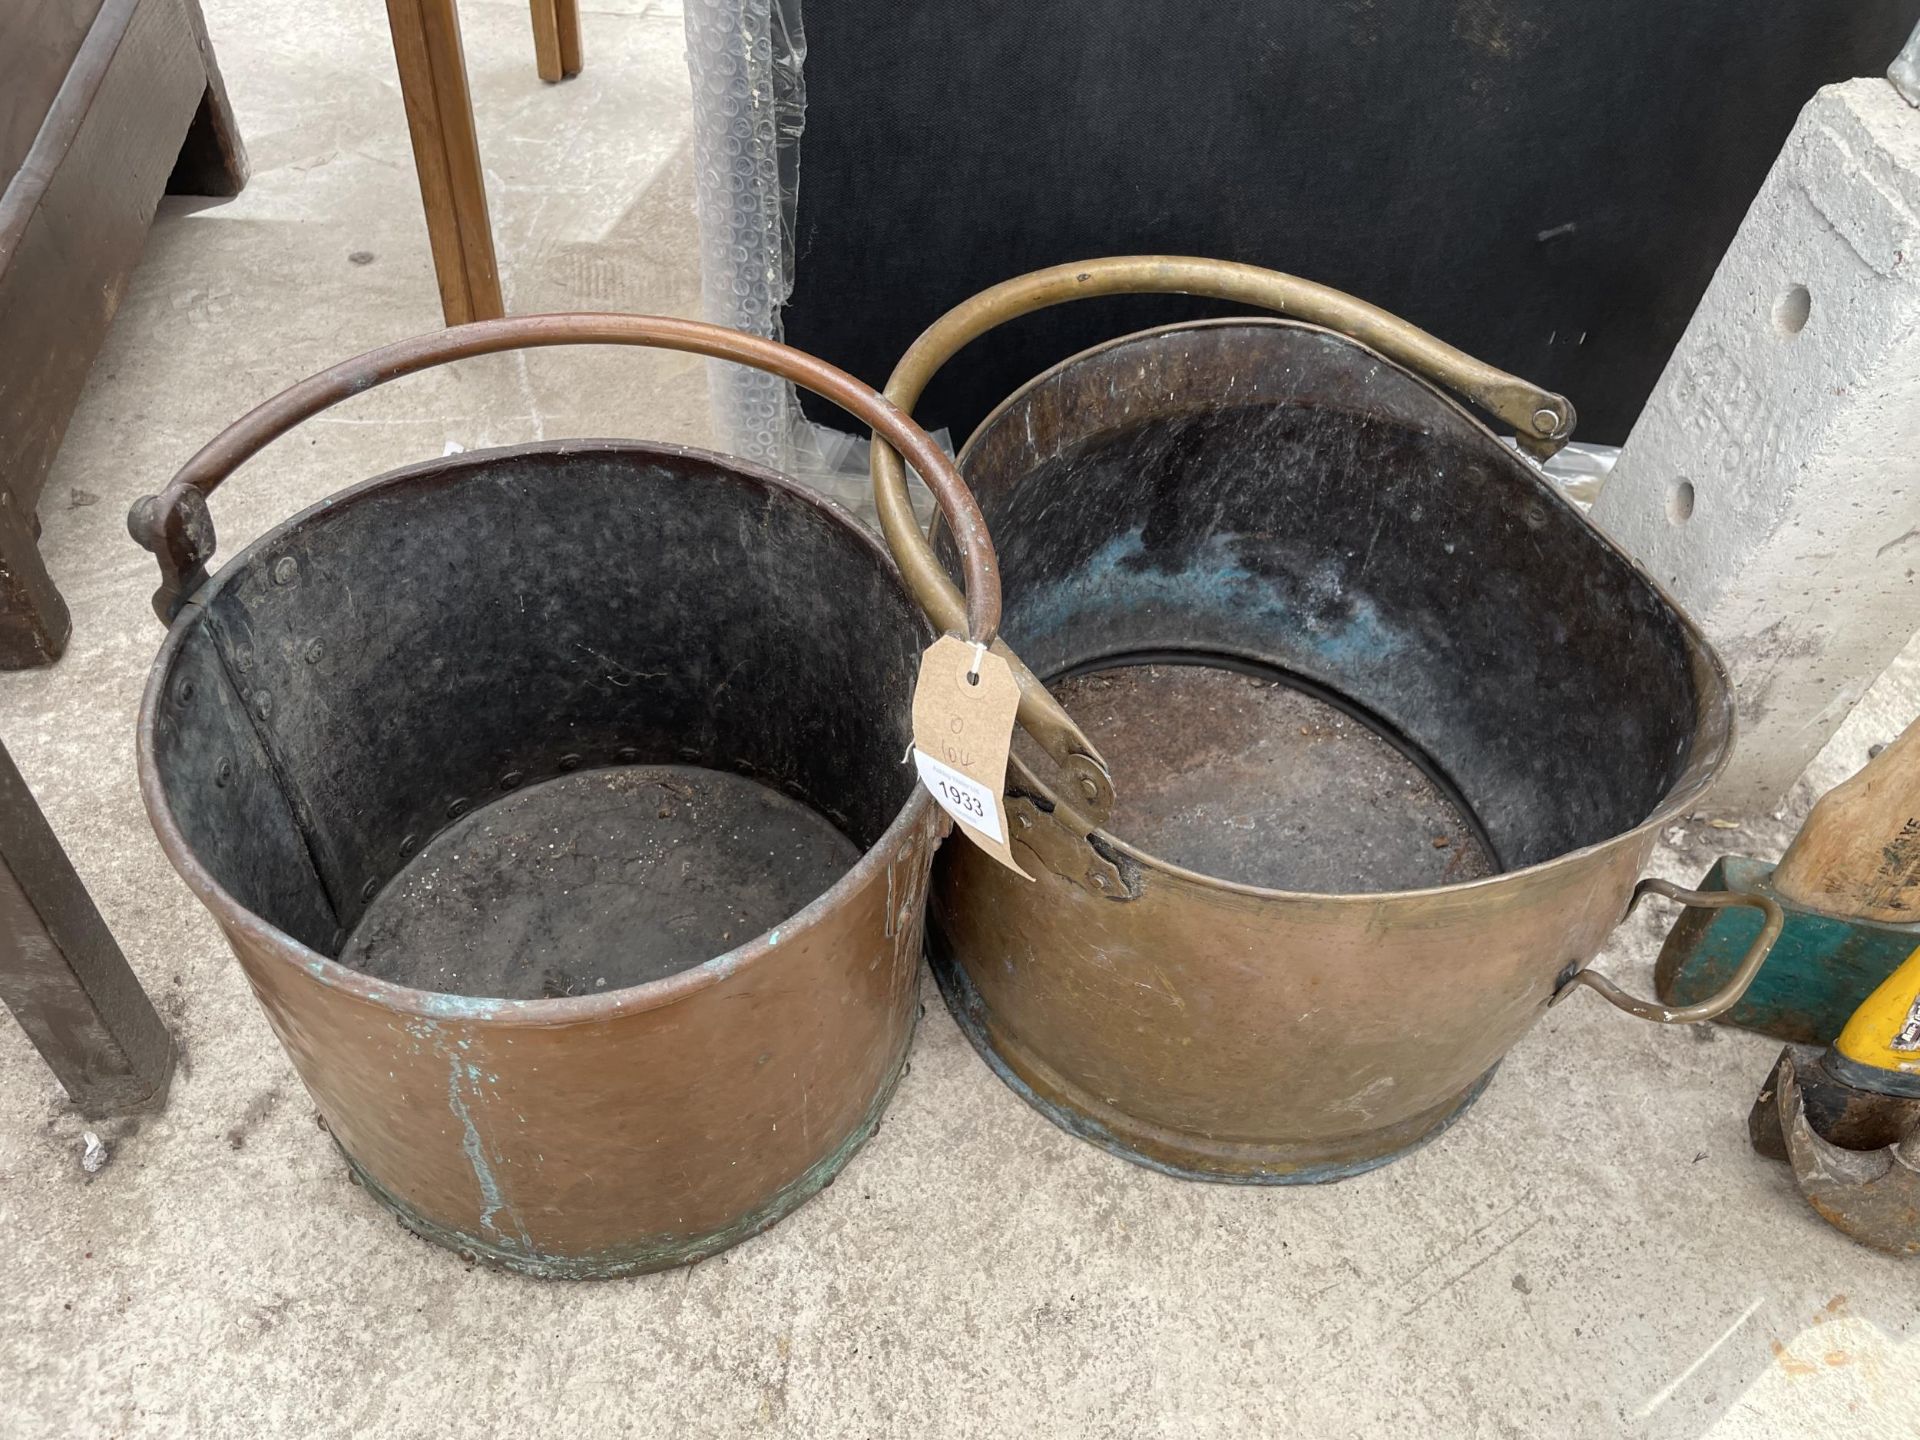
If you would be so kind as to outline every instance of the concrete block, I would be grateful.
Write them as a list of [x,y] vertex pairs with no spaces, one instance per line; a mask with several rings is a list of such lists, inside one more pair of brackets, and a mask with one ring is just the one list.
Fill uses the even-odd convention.
[[1708,803],[1718,813],[1770,810],[1920,624],[1920,171],[1920,114],[1882,77],[1828,86],[1808,104],[1731,245],[1593,509],[1592,518],[1651,569],[1703,626],[1732,671],[1741,731],[1736,756]]

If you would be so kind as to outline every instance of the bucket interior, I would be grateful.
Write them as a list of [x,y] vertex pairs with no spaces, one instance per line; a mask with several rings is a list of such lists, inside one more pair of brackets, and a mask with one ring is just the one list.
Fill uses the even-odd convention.
[[849,519],[770,474],[703,452],[619,442],[568,442],[462,455],[387,476],[312,509],[242,553],[182,612],[159,664],[152,725],[154,772],[190,852],[239,903],[311,948],[379,978],[444,993],[519,999],[598,993],[664,977],[748,941],[824,893],[881,837],[913,795],[907,699],[929,632],[881,547]]
[[1697,677],[1711,666],[1670,603],[1546,481],[1429,387],[1347,339],[1285,321],[1218,321],[1143,333],[1075,358],[1023,389],[985,421],[962,457],[998,548],[1007,603],[1002,633],[1108,755],[1119,799],[1108,832],[1154,857],[1224,879],[1291,890],[1349,893],[1446,885],[1543,861],[1635,828],[1680,785],[1699,749],[1725,745],[1725,733],[1698,737]]

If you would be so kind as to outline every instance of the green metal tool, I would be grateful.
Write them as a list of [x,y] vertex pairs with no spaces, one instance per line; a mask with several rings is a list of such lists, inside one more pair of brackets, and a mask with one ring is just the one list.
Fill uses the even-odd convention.
[[[1834,1041],[1862,1003],[1920,946],[1920,719],[1859,772],[1821,798],[1777,866],[1738,856],[1717,861],[1698,889],[1770,896],[1786,913],[1787,925],[1743,999],[1718,1021],[1804,1045],[1825,1046]],[[1724,985],[1759,930],[1762,918],[1752,909],[1689,910],[1671,931],[1656,965],[1655,985],[1663,1001],[1675,1008],[1696,1002]]]

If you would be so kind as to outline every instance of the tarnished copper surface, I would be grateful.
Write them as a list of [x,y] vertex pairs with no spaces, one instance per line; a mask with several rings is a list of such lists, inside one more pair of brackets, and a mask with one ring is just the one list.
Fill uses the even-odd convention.
[[[926,328],[896,365],[884,392],[890,402],[910,414],[935,373],[971,341],[1013,318],[1064,303],[1144,292],[1204,296],[1303,319],[1347,335],[1469,399],[1514,426],[1518,443],[1544,460],[1566,444],[1578,417],[1570,400],[1473,358],[1402,319],[1343,292],[1287,273],[1205,257],[1140,255],[1103,257],[1059,265],[1017,276],[962,302]],[[965,601],[954,583],[922,545],[906,487],[902,459],[880,434],[870,455],[880,527],[913,589],[937,624],[956,627]],[[1106,819],[1113,789],[1105,762],[1035,676],[1002,645],[1022,687],[1022,724],[1072,781],[1076,800],[1096,823]]]
[[[986,593],[971,619],[986,639],[999,611],[992,557],[953,466],[910,422],[853,379],[785,348],[689,322],[590,315],[519,319],[457,329],[350,361],[266,404],[198,455],[164,493],[136,509],[132,528],[162,558],[164,609],[176,583],[196,584],[159,650],[138,718],[139,786],[164,852],[223,928],[269,1021],[356,1175],[413,1230],[443,1244],[538,1276],[599,1278],[692,1261],[764,1229],[827,1182],[877,1124],[911,1041],[930,859],[945,831],[936,807],[899,764],[912,667],[931,636],[879,541],[814,492],[760,467],[674,446],[572,440],[454,456],[371,480],[294,517],[200,582],[213,540],[203,496],[280,431],[358,389],[448,358],[525,344],[646,342],[756,362],[831,396],[917,452],[971,543]],[[748,866],[804,831],[730,824],[741,812],[659,764],[712,766],[777,789],[839,829],[851,851],[828,854],[825,892],[751,939],[775,885],[743,910],[659,884],[656,911],[609,906],[578,931],[620,964],[574,971],[545,998],[501,998],[381,980],[334,959],[385,884],[432,886],[448,842],[534,812],[565,863],[548,865],[524,836],[479,858],[502,874],[447,876],[517,904],[550,878],[625,867],[633,885],[696,854]],[[594,833],[570,835],[562,803],[601,770],[665,786],[640,815],[585,817]],[[436,953],[387,972],[434,984],[458,966],[470,917],[424,914],[394,929]],[[717,805],[729,833],[673,856],[678,826],[703,823]],[[493,954],[467,986],[543,985]],[[522,911],[550,930],[566,907],[539,893]],[[680,922],[712,932],[712,950],[654,932]],[[763,676],[806,681],[755,695],[747,655]],[[715,862],[700,883],[724,885],[730,872]]]
[[[557,998],[497,999],[391,984],[340,963],[245,908],[211,874],[180,829],[155,745],[163,705],[178,705],[177,659],[218,589],[271,556],[298,520],[265,537],[206,586],[163,643],[143,701],[138,737],[141,792],[167,857],[221,924],[271,1025],[357,1175],[413,1229],[448,1246],[537,1275],[588,1278],[636,1272],[694,1260],[757,1233],[824,1185],[875,1126],[903,1062],[914,1024],[928,866],[941,834],[938,811],[918,787],[877,843],[815,901],[746,943],[649,983]],[[328,515],[412,478],[404,471],[307,513]],[[806,507],[831,508],[799,487],[758,472]],[[485,483],[486,454],[443,463],[474,467],[474,483]]]
[[[1027,385],[984,421],[960,457],[992,530],[1009,590],[1005,636],[1038,675],[1082,674],[1144,654],[1289,672],[1340,695],[1414,743],[1468,796],[1504,874],[1377,893],[1302,893],[1200,872],[1077,810],[1071,786],[1017,755],[1009,771],[1010,813],[1037,865],[1031,885],[956,845],[936,860],[930,947],[957,1019],[1001,1076],[1064,1127],[1127,1158],[1184,1176],[1258,1184],[1326,1180],[1372,1168],[1436,1133],[1464,1107],[1621,918],[1660,827],[1695,805],[1731,749],[1733,719],[1723,671],[1699,633],[1659,587],[1466,411],[1366,345],[1293,323],[1250,319],[1164,327],[1085,351]],[[986,291],[928,328],[888,388],[907,404],[960,345],[1009,317],[1074,296],[1073,266]],[[1548,744],[1519,721],[1546,694],[1569,735]],[[924,604],[935,573],[953,557],[936,525],[935,550],[909,568]],[[1115,262],[1110,290],[1160,288],[1142,262]],[[1586,755],[1627,723],[1645,736],[1602,762]],[[1302,533],[1324,535],[1326,570],[1284,548]],[[1569,656],[1607,657],[1605,681],[1584,680]],[[876,492],[885,515],[895,487],[876,447]],[[1130,773],[1115,766],[1116,816],[1126,819]],[[1474,594],[1501,595],[1530,573],[1510,604],[1464,605]],[[1341,825],[1338,804],[1311,815],[1308,831]],[[893,526],[889,538],[913,555],[919,539]],[[1513,722],[1487,720],[1519,702]]]
[[[1144,662],[1083,672],[1052,683],[1051,690],[1124,778],[1106,828],[1172,863],[1216,878],[1286,890],[1337,893],[1418,888],[1483,878],[1493,865],[1468,811],[1413,760],[1360,718],[1275,677],[1209,665]],[[1038,748],[1021,731],[1019,752],[1029,768],[1044,764]]]
[[918,797],[886,839],[828,894],[758,941],[662,981],[609,995],[513,1003],[427,993],[375,982],[299,946],[235,907],[184,864],[151,787],[146,795],[166,849],[222,924],[269,1021],[341,1148],[411,1225],[441,1242],[540,1276],[605,1277],[693,1261],[759,1232],[820,1188],[873,1129],[896,1080],[913,1030],[926,867],[937,840],[931,804]]
[[1140,865],[1137,899],[1111,901],[1042,867],[1028,885],[961,844],[944,848],[935,866],[935,970],[969,1033],[989,1047],[1058,1120],[1063,1110],[1090,1123],[1073,1128],[1130,1157],[1194,1177],[1255,1181],[1323,1180],[1366,1169],[1399,1153],[1449,1117],[1546,1009],[1563,971],[1590,960],[1616,922],[1654,839],[1651,830],[1577,858],[1466,885],[1371,896],[1320,896],[1253,891],[1150,862]]

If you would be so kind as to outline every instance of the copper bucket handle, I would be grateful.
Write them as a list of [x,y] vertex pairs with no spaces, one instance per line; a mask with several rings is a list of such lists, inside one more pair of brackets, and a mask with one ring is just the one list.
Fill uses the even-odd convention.
[[1548,1004],[1557,1004],[1582,985],[1593,990],[1616,1007],[1639,1018],[1662,1024],[1688,1024],[1712,1020],[1729,1010],[1743,998],[1783,930],[1785,917],[1778,903],[1766,895],[1743,892],[1704,892],[1685,889],[1651,876],[1638,882],[1622,919],[1630,916],[1647,893],[1659,895],[1689,907],[1718,909],[1746,905],[1763,911],[1763,925],[1723,988],[1695,1004],[1673,1008],[1637,997],[1590,968],[1583,968],[1566,978]]
[[[1462,396],[1515,428],[1515,442],[1542,460],[1564,446],[1577,417],[1570,401],[1468,355],[1385,311],[1330,287],[1262,267],[1195,257],[1134,256],[1102,258],[1035,271],[984,290],[950,310],[921,333],[896,366],[885,388],[885,397],[910,415],[927,385],[945,363],[975,338],[1018,316],[1074,300],[1125,294],[1184,294],[1246,304],[1297,318],[1342,333]],[[877,435],[870,455],[875,501],[883,532],[910,586],[937,625],[956,626],[964,601],[918,528],[910,503],[900,456]],[[1000,642],[994,647],[1010,661],[1021,688],[1020,723],[1070,779],[1070,802],[1096,824],[1105,822],[1113,802],[1110,773],[1099,753],[1038,679]]]
[[669,317],[581,313],[513,317],[458,326],[377,348],[303,380],[260,405],[218,435],[190,459],[159,494],[135,502],[127,521],[133,538],[158,557],[163,580],[152,601],[161,622],[169,624],[204,580],[217,543],[206,498],[240,465],[297,424],[369,388],[446,362],[506,350],[582,344],[632,345],[679,351],[732,361],[780,376],[841,406],[902,454],[926,480],[960,543],[967,591],[964,607],[955,606],[953,627],[977,642],[993,642],[999,622],[1001,602],[997,563],[981,512],[951,459],[908,416],[866,385],[834,366],[788,346],[705,323]]

